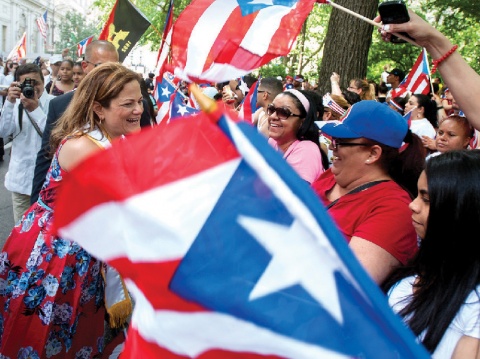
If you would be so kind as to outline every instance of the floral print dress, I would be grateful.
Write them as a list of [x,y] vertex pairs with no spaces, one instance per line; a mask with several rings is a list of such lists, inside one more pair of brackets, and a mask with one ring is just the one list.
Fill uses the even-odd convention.
[[11,358],[87,358],[100,357],[103,346],[104,324],[105,311],[104,306],[103,279],[101,275],[101,264],[77,244],[51,235],[50,230],[53,218],[53,204],[58,187],[64,175],[57,158],[60,149],[66,141],[62,141],[53,159],[38,201],[30,207],[13,229],[0,255],[0,359]]

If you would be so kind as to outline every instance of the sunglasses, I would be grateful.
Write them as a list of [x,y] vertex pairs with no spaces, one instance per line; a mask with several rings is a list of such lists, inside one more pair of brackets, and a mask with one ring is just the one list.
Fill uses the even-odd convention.
[[291,116],[300,117],[300,115],[296,114],[292,114],[290,110],[288,108],[284,107],[276,107],[272,104],[267,105],[267,116],[272,116],[275,112],[280,120],[285,120]]
[[372,146],[372,144],[367,143],[363,143],[345,142],[340,142],[340,140],[336,138],[332,138],[331,147],[333,150],[337,150],[339,146],[349,147],[358,146],[363,146],[367,147],[368,146]]

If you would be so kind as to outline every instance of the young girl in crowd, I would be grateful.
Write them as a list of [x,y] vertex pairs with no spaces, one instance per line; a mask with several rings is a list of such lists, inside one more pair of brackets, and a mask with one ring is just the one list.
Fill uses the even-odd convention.
[[65,59],[61,62],[58,74],[58,78],[51,79],[53,80],[47,84],[45,88],[48,93],[53,95],[58,96],[73,90],[75,88],[75,84],[73,78],[73,69],[74,65],[73,60]]
[[418,195],[410,205],[414,227],[421,241],[419,251],[410,264],[404,267],[399,267],[385,283],[384,288],[388,293],[389,303],[401,316],[421,342],[432,355],[434,359],[453,359],[478,358],[480,351],[480,252],[478,248],[478,239],[475,235],[480,227],[480,150],[461,150],[447,152],[429,160],[418,181]]

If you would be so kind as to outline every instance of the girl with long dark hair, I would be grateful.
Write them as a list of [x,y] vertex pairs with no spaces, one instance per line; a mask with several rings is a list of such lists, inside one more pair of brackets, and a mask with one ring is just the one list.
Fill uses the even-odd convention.
[[428,351],[432,353],[434,358],[478,358],[480,354],[480,256],[477,237],[471,234],[477,233],[480,226],[480,151],[475,150],[450,151],[429,160],[418,181],[418,195],[410,205],[413,223],[418,236],[421,241],[419,251],[410,264],[396,269],[384,284],[383,289],[388,292],[389,303],[401,316]]

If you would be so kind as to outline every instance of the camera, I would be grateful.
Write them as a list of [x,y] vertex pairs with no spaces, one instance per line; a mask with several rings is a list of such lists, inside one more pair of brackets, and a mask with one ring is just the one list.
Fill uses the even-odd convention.
[[25,80],[20,85],[20,89],[22,90],[22,94],[27,98],[32,99],[35,97],[35,91],[34,87],[35,83],[35,80],[30,78],[25,78]]

